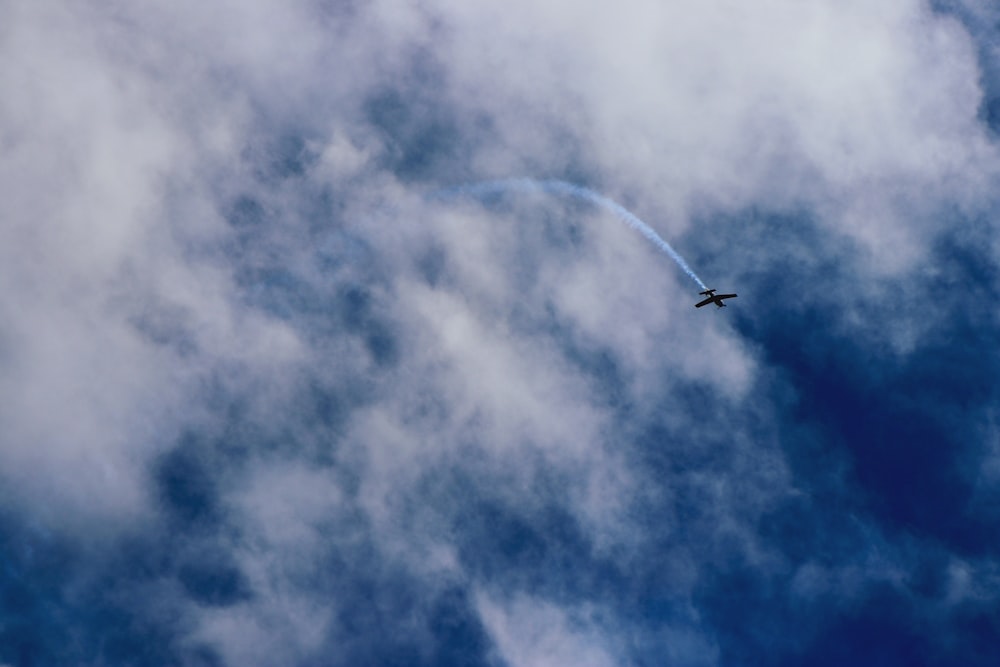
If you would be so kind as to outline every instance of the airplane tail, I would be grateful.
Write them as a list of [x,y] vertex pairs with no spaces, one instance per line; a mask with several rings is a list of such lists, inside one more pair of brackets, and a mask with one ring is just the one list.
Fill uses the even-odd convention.
[[704,295],[712,295],[717,290],[715,289],[706,289],[708,290],[699,293],[699,294]]

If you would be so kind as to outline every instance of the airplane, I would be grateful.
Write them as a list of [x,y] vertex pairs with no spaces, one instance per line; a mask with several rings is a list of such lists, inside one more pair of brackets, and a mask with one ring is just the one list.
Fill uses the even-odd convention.
[[723,300],[725,299],[738,297],[736,294],[723,294],[719,295],[715,294],[716,290],[714,289],[709,289],[699,294],[709,296],[706,299],[696,304],[695,307],[699,308],[713,302],[718,307],[725,307]]

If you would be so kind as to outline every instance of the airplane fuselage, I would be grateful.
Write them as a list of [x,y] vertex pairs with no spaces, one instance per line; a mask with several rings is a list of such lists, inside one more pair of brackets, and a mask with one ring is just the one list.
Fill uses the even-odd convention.
[[738,297],[736,294],[715,294],[716,290],[714,289],[709,289],[699,294],[709,297],[694,305],[697,309],[712,302],[719,308],[727,306],[722,302],[725,299]]

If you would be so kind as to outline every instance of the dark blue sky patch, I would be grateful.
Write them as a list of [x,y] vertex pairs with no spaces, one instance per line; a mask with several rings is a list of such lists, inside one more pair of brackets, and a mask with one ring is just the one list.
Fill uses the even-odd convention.
[[873,591],[858,609],[844,613],[835,613],[818,636],[811,642],[803,653],[791,656],[782,663],[789,666],[807,664],[822,667],[851,664],[862,664],[877,667],[920,667],[955,663],[934,661],[927,637],[918,625],[908,602],[888,587],[882,587]]
[[[993,529],[965,513],[972,492],[971,481],[962,475],[962,459],[976,413],[969,410],[989,399],[996,363],[989,351],[980,344],[982,332],[967,329],[960,323],[943,337],[948,343],[935,342],[908,355],[905,360],[873,358],[869,353],[840,338],[825,338],[815,333],[835,331],[836,311],[814,309],[808,318],[771,318],[771,331],[759,337],[774,365],[784,368],[799,397],[794,415],[802,424],[820,427],[824,444],[850,453],[854,475],[871,503],[870,507],[889,530],[899,529],[933,536],[971,554],[996,549],[988,537]],[[811,342],[803,346],[799,339],[808,336]],[[802,461],[789,448],[790,459]]]
[[200,553],[194,558],[180,565],[177,576],[185,591],[191,598],[204,605],[224,607],[248,600],[252,597],[252,591],[246,578],[233,561],[230,552],[219,550],[208,553]]
[[[64,653],[55,655],[53,664],[64,664],[68,661],[77,664],[101,664],[128,665],[172,664],[181,658],[173,643],[177,638],[174,633],[178,630],[154,617],[146,617],[140,610],[100,604],[96,606],[77,610],[75,630],[83,636],[71,638],[63,649]],[[84,642],[85,651],[75,645],[81,638]]]
[[539,497],[518,507],[493,495],[494,482],[457,469],[429,476],[420,496],[420,502],[433,506],[443,513],[463,567],[499,590],[518,591],[571,603],[599,600],[616,605],[618,600],[629,597],[625,587],[629,580],[612,561],[596,556],[586,533],[561,498],[567,481],[540,465],[531,486]]
[[268,221],[268,217],[266,211],[260,202],[248,195],[239,195],[232,204],[231,209],[226,218],[229,223],[238,229],[246,229],[250,230],[257,229]]
[[440,244],[434,243],[421,251],[415,261],[415,265],[419,274],[428,286],[435,288],[451,282],[450,278],[449,261],[447,250]]
[[[913,587],[897,588],[887,583],[870,583],[860,599],[838,599],[839,590],[814,599],[796,599],[789,589],[790,581],[784,577],[763,578],[751,569],[738,567],[718,571],[703,581],[699,587],[697,604],[719,639],[723,664],[762,665],[836,665],[853,664],[899,666],[987,665],[996,655],[985,641],[986,633],[996,629],[997,616],[979,609],[969,613],[941,608],[939,601],[923,593],[937,594],[941,582],[919,582]],[[940,580],[942,562],[927,562],[925,577]],[[937,609],[928,617],[927,609]]]
[[365,337],[365,346],[375,363],[380,366],[392,366],[398,359],[398,350],[395,339],[386,329],[380,327],[368,332]]
[[325,429],[334,433],[342,430],[350,412],[351,402],[339,388],[326,385],[318,381],[313,381],[298,404],[303,406],[305,421],[310,422],[316,421]]
[[[988,251],[994,241],[992,230],[981,220],[955,215],[954,219],[957,232],[939,237],[933,247],[930,261],[935,273],[921,282],[921,293],[936,307],[945,309],[949,315],[948,322],[962,335],[953,342],[971,346],[976,352],[990,352],[989,348],[981,345],[984,341],[975,338],[987,336],[999,326],[994,311],[987,306],[1000,296],[1000,272]],[[947,330],[940,332],[947,342],[956,332]]]
[[216,470],[210,458],[211,454],[209,444],[193,436],[186,436],[175,448],[164,455],[156,466],[154,477],[158,496],[167,515],[186,529],[211,527],[220,520],[220,498],[216,480]]
[[622,374],[619,361],[612,350],[570,337],[568,330],[560,327],[553,332],[558,338],[559,348],[569,363],[578,369],[581,374],[590,380],[591,389],[609,408],[619,410],[628,410],[630,398],[626,379]]
[[357,541],[332,549],[323,567],[323,575],[308,583],[319,595],[327,595],[336,601],[341,635],[331,638],[329,664],[349,666],[356,665],[486,665],[490,644],[464,589],[456,586],[437,587],[433,582],[422,581],[384,559],[362,530]]
[[428,660],[428,665],[487,665],[493,663],[487,660],[491,643],[465,590],[459,587],[452,587],[444,590],[437,597],[429,613],[428,624],[435,642],[433,651]]
[[973,606],[963,606],[952,613],[946,635],[940,640],[943,647],[938,650],[937,656],[941,656],[938,661],[941,665],[958,662],[967,665],[977,666],[981,665],[985,667],[996,663],[998,650],[996,640],[1000,633],[1000,609],[989,603]]
[[[659,516],[668,517],[670,526],[664,529],[675,543],[698,543],[704,558],[711,553],[703,531],[712,531],[721,511],[737,521],[755,521],[762,502],[769,506],[786,501],[782,496],[768,497],[773,482],[769,459],[777,456],[782,434],[780,428],[772,425],[773,416],[756,401],[731,401],[722,398],[710,388],[699,383],[676,385],[664,399],[672,408],[632,425],[628,410],[619,429],[628,436],[621,440],[634,469],[638,486],[653,492],[640,494],[643,510],[652,518]],[[715,482],[724,483],[725,499],[716,497]]]
[[[788,498],[762,516],[753,533],[786,556],[793,568],[810,561],[834,567],[871,548],[865,524],[872,518],[894,544],[915,544],[915,575],[901,590],[877,589],[856,606],[840,608],[822,597],[805,608],[788,606],[789,580],[761,580],[758,574],[736,563],[718,563],[723,568],[701,588],[698,604],[724,639],[723,664],[777,664],[775,656],[788,655],[786,664],[866,664],[907,665],[988,664],[996,652],[984,647],[983,635],[996,628],[996,619],[980,609],[939,613],[930,628],[915,607],[935,608],[943,596],[948,564],[939,554],[942,548],[968,556],[997,557],[997,519],[972,512],[973,479],[966,468],[970,444],[978,441],[981,419],[995,400],[997,318],[985,305],[996,301],[997,271],[984,251],[989,245],[975,221],[960,221],[936,244],[926,272],[903,283],[878,286],[887,300],[863,301],[873,292],[856,282],[850,245],[826,236],[803,216],[776,216],[754,211],[722,223],[727,235],[703,233],[692,239],[702,276],[713,275],[712,258],[725,259],[744,307],[727,312],[742,335],[759,346],[769,367],[777,370],[770,401],[782,419],[779,441],[798,487],[809,490],[806,496]],[[890,318],[926,311],[936,326],[925,332],[914,350],[899,356],[868,334],[843,325],[850,308],[860,312],[873,331],[898,324]],[[730,256],[732,247],[767,247],[768,263],[755,266]],[[692,446],[660,463],[666,472],[678,466],[710,465],[696,458],[700,449]],[[793,627],[800,638],[780,646],[774,642],[788,634]],[[713,405],[693,402],[690,407],[703,413]],[[678,434],[653,432],[649,437],[676,438]],[[781,397],[793,391],[792,403]]]
[[8,520],[0,521],[0,552],[5,555],[7,567],[0,571],[0,662],[13,665],[114,665],[185,664],[210,666],[220,664],[210,649],[181,639],[185,629],[176,604],[169,597],[150,599],[150,592],[160,590],[156,584],[170,577],[176,544],[154,537],[152,533],[125,536],[106,550],[95,550],[94,545],[80,546],[65,537],[56,537]]
[[555,583],[548,577],[561,569],[560,564],[566,548],[561,543],[567,536],[569,516],[526,517],[501,504],[481,501],[467,504],[458,521],[456,532],[464,544],[459,549],[460,556],[474,571],[484,567],[490,578],[502,576],[503,572],[517,573],[535,584],[543,586]]
[[393,366],[399,361],[399,352],[396,338],[383,318],[377,314],[371,290],[358,285],[353,285],[343,289],[338,293],[336,308],[340,315],[343,326],[346,330],[361,337],[373,361],[380,366]]
[[245,282],[240,277],[252,271],[258,271],[266,267],[261,267],[261,258],[269,256],[266,246],[268,242],[269,228],[274,222],[274,212],[267,210],[262,202],[249,195],[239,195],[229,205],[224,217],[231,228],[232,234],[224,245],[224,255],[236,261],[235,269],[238,282]]
[[[805,218],[782,218],[751,211],[738,224],[726,223],[738,236],[725,241],[752,248],[767,243],[778,259],[750,274],[744,266],[745,284],[739,291],[757,293],[752,310],[733,310],[733,321],[744,336],[760,344],[770,365],[781,370],[798,397],[789,424],[816,438],[787,439],[786,455],[798,473],[813,481],[825,476],[820,461],[836,465],[842,457],[824,450],[848,454],[854,482],[862,489],[868,506],[886,529],[936,537],[972,555],[994,549],[988,536],[994,528],[965,512],[972,495],[971,481],[963,476],[963,457],[978,407],[991,400],[999,360],[988,343],[996,330],[978,310],[995,285],[993,272],[972,245],[953,238],[944,240],[930,263],[935,269],[932,279],[887,287],[884,294],[895,303],[901,296],[909,307],[934,309],[934,317],[943,324],[921,347],[902,358],[878,347],[843,325],[846,313],[843,296],[851,294],[855,280],[848,247],[825,236]],[[895,316],[883,301],[866,302],[849,298],[872,325]],[[820,255],[805,249],[818,247],[828,251]],[[969,284],[973,299],[963,289]]]
[[16,517],[4,516],[0,524],[0,555],[3,567],[0,571],[0,662],[19,665],[43,665],[47,656],[59,655],[68,639],[66,628],[61,624],[73,614],[67,607],[70,603],[63,588],[67,580],[72,580],[80,575],[79,552],[66,540],[22,524]]
[[866,376],[868,359],[840,358],[837,350],[829,349],[826,363],[816,368],[814,357],[796,359],[792,340],[779,345],[786,369],[797,368],[792,380],[800,395],[796,416],[804,422],[820,424],[826,445],[850,452],[855,477],[867,494],[871,508],[889,529],[899,528],[946,539],[960,537],[953,531],[971,492],[959,477],[953,457],[960,445],[919,405],[903,398],[913,387],[903,383],[871,385]]
[[249,302],[275,317],[298,324],[320,322],[334,314],[332,299],[323,286],[313,284],[299,275],[293,270],[274,264],[262,266],[244,266],[237,273],[237,279],[244,288]]
[[1000,96],[995,96],[984,100],[982,105],[980,114],[985,124],[995,133],[1000,133]]
[[272,183],[300,178],[317,163],[319,156],[310,146],[303,128],[298,128],[276,133],[263,133],[257,136],[263,137],[257,143],[246,148],[243,156],[246,163],[252,167],[258,179],[265,183]]
[[695,594],[695,605],[700,611],[720,649],[720,664],[761,665],[773,664],[807,636],[810,629],[807,624],[796,621],[784,598],[784,582],[769,580],[749,567],[734,567],[728,569],[709,571],[699,584]]
[[453,167],[464,140],[460,135],[451,109],[442,105],[439,92],[441,83],[434,67],[425,64],[408,84],[406,90],[389,88],[369,97],[364,106],[365,117],[383,137],[384,149],[381,158],[382,165],[404,181],[429,179],[445,167]]
[[761,516],[755,529],[765,543],[777,548],[794,568],[809,562],[832,568],[853,560],[870,549],[869,538],[857,514],[862,508],[855,507],[858,503],[850,497],[829,492],[824,494],[814,493],[792,496]]

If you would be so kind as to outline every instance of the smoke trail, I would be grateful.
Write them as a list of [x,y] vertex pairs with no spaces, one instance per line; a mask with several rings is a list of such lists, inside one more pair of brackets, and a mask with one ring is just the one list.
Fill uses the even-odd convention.
[[683,258],[661,237],[643,221],[621,205],[609,198],[584,187],[569,182],[557,180],[539,180],[523,178],[483,182],[451,188],[433,193],[437,196],[462,195],[478,196],[508,192],[540,192],[568,196],[583,200],[600,207],[612,213],[620,220],[639,232],[659,249],[666,254],[703,290],[708,289]]

